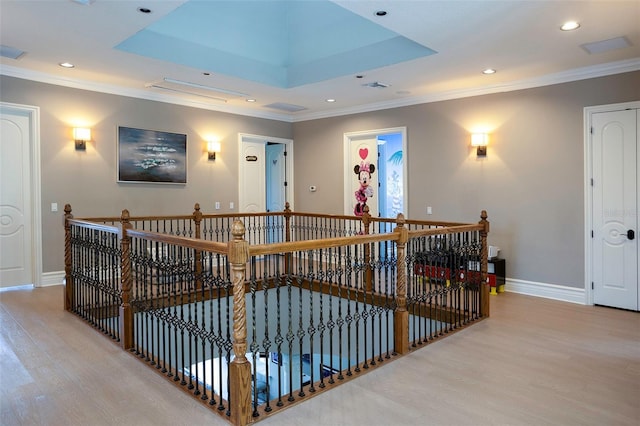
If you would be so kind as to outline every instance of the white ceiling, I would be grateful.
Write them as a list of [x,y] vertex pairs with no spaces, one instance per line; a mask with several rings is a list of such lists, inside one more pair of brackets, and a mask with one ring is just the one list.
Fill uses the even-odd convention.
[[[6,75],[102,92],[120,94],[260,117],[295,121],[552,84],[640,69],[640,0],[604,1],[521,0],[515,1],[347,0],[334,3],[383,27],[437,52],[433,55],[290,88],[281,88],[216,72],[126,52],[115,47],[167,18],[188,1],[156,0],[0,0],[0,41],[2,45],[25,51],[18,59],[0,58],[0,72]],[[560,32],[559,27],[565,20],[577,20],[582,26],[573,32]],[[275,103],[288,104],[307,108],[293,113],[266,106]],[[600,53],[589,53],[582,45],[619,38],[624,39],[596,46]],[[494,75],[483,75],[481,71],[489,66],[498,70]],[[384,83],[387,88],[372,88],[363,85],[374,82]],[[66,69],[57,65],[64,61],[73,63],[76,68]],[[212,16],[208,34],[215,30],[217,16]],[[152,13],[144,14],[137,10],[141,7],[149,8]],[[375,11],[386,10],[387,16],[377,17]],[[171,83],[164,79],[187,82],[191,85]],[[187,29],[175,28],[174,33],[179,34]],[[199,86],[217,88],[213,91]]]

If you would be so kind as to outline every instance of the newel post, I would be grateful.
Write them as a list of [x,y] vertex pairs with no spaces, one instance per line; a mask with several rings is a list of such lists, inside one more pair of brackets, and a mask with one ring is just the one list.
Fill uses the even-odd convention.
[[[195,249],[194,253],[195,261],[196,285],[197,290],[202,288],[202,258],[200,249]],[[195,239],[201,239],[201,223],[203,214],[200,210],[200,206],[197,202],[194,207],[193,218],[195,225]]]
[[291,227],[290,220],[292,215],[292,211],[290,210],[290,206],[289,202],[286,202],[284,211],[283,215],[285,219],[285,241],[290,243],[291,239]]
[[406,301],[407,289],[406,264],[406,244],[408,240],[408,231],[405,226],[405,219],[402,213],[399,213],[396,221],[397,225],[393,232],[398,233],[397,250],[397,285],[396,290],[397,308],[394,314],[394,343],[395,351],[399,354],[405,354],[409,352],[409,318]]
[[119,308],[120,324],[120,338],[123,349],[126,350],[133,348],[134,344],[133,327],[133,312],[130,304],[132,284],[131,261],[131,238],[126,231],[132,228],[129,211],[125,209],[121,215],[120,243],[121,247],[121,282],[122,302]]
[[69,220],[73,219],[72,210],[70,204],[65,204],[64,210],[65,246],[64,248],[65,252],[64,256],[65,268],[65,293],[64,306],[65,310],[70,311],[73,309],[73,303],[74,285],[72,275],[72,260],[71,237],[71,228]]
[[[285,219],[285,239],[286,243],[291,241],[291,223],[292,211],[290,210],[290,206],[289,202],[285,202],[285,209],[283,215]],[[289,271],[289,267],[291,264],[292,253],[290,252],[284,254],[284,271]]]
[[481,215],[481,219],[478,223],[484,227],[480,232],[481,242],[481,273],[482,285],[480,291],[480,313],[482,317],[490,317],[490,286],[487,281],[488,265],[488,254],[487,237],[490,228],[490,224],[487,220],[488,216],[486,211],[482,210]]
[[252,421],[251,400],[251,366],[246,357],[247,343],[246,309],[245,302],[245,283],[246,264],[249,259],[249,243],[244,239],[245,225],[239,220],[234,220],[232,227],[233,240],[228,242],[228,257],[232,270],[233,300],[233,349],[235,357],[229,366],[231,422],[237,426],[243,426],[248,424]]
[[197,239],[201,239],[201,223],[203,215],[204,214],[200,211],[200,207],[199,203],[195,203],[194,208],[193,216],[193,220],[195,224],[195,238]]
[[[373,277],[371,268],[370,264],[371,250],[370,244],[366,243],[368,244],[364,244],[364,263],[365,267],[364,272],[364,278],[363,276],[365,291],[370,292],[372,291],[373,283]],[[362,220],[364,228],[364,234],[368,236],[370,232],[371,216],[369,213],[369,206],[365,204],[363,210]]]

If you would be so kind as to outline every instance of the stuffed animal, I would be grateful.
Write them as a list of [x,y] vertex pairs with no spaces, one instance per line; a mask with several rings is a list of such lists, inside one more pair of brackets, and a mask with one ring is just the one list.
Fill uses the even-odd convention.
[[364,207],[368,198],[372,197],[374,193],[373,189],[370,185],[371,175],[375,170],[375,166],[364,161],[359,165],[355,165],[354,170],[355,174],[358,175],[358,179],[360,183],[360,188],[355,193],[356,201],[357,201],[354,207],[354,215],[358,216],[362,216],[364,212]]

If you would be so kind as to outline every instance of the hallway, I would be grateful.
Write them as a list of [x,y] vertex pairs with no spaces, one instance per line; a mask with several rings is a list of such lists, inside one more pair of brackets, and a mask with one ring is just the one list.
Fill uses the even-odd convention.
[[[640,313],[579,305],[510,293],[492,296],[491,317],[462,331],[399,359],[308,401],[287,409],[258,423],[265,426],[321,425],[334,426],[453,425],[634,425],[640,424]],[[23,289],[0,292],[0,425],[229,425],[218,416],[71,314],[63,311],[62,286]]]

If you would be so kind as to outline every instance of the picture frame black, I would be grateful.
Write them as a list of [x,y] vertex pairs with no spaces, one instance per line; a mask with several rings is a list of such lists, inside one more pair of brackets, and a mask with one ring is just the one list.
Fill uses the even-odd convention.
[[122,126],[118,126],[118,133],[117,150],[118,154],[117,165],[117,183],[150,183],[173,184],[187,184],[187,134],[136,128]]

